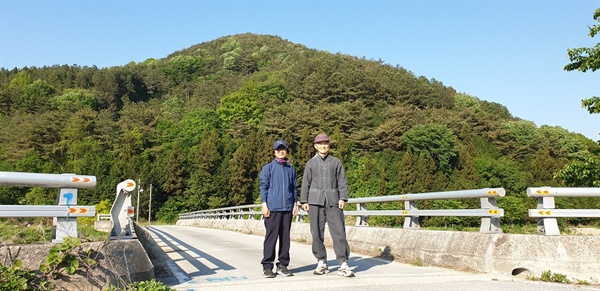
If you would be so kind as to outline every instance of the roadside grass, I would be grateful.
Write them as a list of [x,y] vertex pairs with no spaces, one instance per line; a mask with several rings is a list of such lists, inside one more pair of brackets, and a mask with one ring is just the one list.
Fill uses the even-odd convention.
[[[0,219],[0,242],[5,245],[28,244],[38,244],[51,242],[53,229],[53,218],[7,218],[5,219]],[[95,230],[94,228],[93,221],[78,221],[78,237],[84,242],[95,242],[108,240],[109,235],[105,232]]]

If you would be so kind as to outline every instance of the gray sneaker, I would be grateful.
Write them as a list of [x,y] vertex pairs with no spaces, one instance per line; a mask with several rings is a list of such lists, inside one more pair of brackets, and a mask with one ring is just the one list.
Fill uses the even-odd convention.
[[266,278],[274,278],[275,276],[272,270],[273,269],[263,269],[263,277]]
[[292,272],[288,270],[287,266],[283,265],[279,263],[277,265],[277,274],[279,274],[287,277],[288,276],[293,276],[293,274]]
[[322,260],[319,260],[316,268],[313,272],[313,274],[318,275],[322,275],[328,273],[329,270],[328,269],[326,262]]
[[339,276],[349,277],[353,277],[355,276],[353,272],[348,265],[348,263],[347,262],[343,262],[338,269],[337,274]]

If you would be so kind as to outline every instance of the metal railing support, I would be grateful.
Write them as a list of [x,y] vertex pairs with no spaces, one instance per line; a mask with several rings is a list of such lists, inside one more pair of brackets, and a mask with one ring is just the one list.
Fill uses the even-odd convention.
[[133,227],[132,218],[134,214],[134,209],[131,202],[133,192],[136,188],[136,181],[129,179],[118,183],[116,191],[116,196],[110,211],[111,219],[113,226],[110,235],[110,239],[129,239],[133,238]]
[[600,209],[556,209],[554,197],[600,197],[600,188],[587,188],[583,187],[579,188],[543,187],[529,187],[527,190],[527,196],[537,198],[537,208],[528,211],[530,217],[537,217],[537,234],[546,235],[559,236],[560,232],[557,221],[557,217],[600,217]]

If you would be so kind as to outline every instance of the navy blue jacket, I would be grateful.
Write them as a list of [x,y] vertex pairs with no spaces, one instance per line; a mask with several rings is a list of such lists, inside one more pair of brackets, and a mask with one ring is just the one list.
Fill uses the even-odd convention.
[[293,207],[296,203],[298,194],[296,172],[293,166],[286,163],[282,165],[274,159],[274,160],[263,167],[259,177],[260,177],[260,191],[261,203],[267,202],[267,205],[270,211],[292,211]]

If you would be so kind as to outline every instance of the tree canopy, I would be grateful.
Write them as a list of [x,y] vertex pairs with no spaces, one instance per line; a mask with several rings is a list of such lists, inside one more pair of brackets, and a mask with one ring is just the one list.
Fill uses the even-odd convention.
[[[405,68],[367,59],[315,50],[272,36],[247,33],[223,37],[175,52],[164,58],[106,68],[59,65],[8,70],[0,69],[0,165],[0,171],[83,174],[97,176],[98,187],[81,191],[79,202],[94,204],[113,199],[116,184],[126,179],[140,180],[146,191],[141,193],[140,216],[147,217],[148,187],[152,183],[152,219],[174,220],[180,212],[216,207],[254,203],[258,196],[258,174],[261,167],[272,159],[271,145],[274,140],[282,138],[288,142],[293,165],[301,176],[305,163],[315,152],[311,141],[317,133],[326,132],[332,139],[332,154],[344,161],[352,197],[388,195],[485,187],[505,187],[511,199],[505,206],[521,211],[522,206],[533,202],[524,195],[526,187],[599,185],[598,166],[600,148],[596,142],[561,128],[536,125],[512,115],[505,106],[459,92],[437,80],[415,75]],[[56,199],[50,191],[0,189],[0,204],[52,202]],[[511,217],[511,222],[524,223],[525,215]],[[380,224],[395,224],[396,220],[381,218]],[[452,223],[470,224],[471,219]]]

